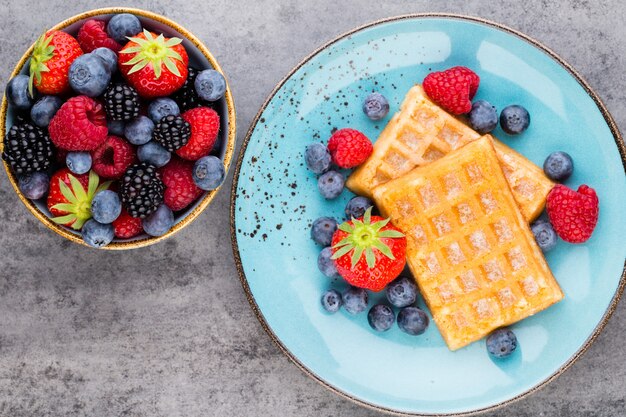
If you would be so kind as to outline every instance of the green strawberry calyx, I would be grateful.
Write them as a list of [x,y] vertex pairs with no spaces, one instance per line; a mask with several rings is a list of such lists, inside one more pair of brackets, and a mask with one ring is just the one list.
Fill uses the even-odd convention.
[[353,250],[351,258],[351,265],[353,269],[364,254],[368,268],[372,269],[375,265],[376,258],[373,249],[375,248],[385,256],[393,260],[395,258],[390,248],[380,239],[385,238],[401,238],[405,236],[401,232],[392,229],[382,230],[389,222],[389,218],[372,223],[371,213],[372,207],[366,210],[362,219],[353,219],[345,222],[337,227],[348,235],[333,246],[336,251],[330,259],[337,259],[347,254]]
[[71,184],[69,186],[60,178],[58,179],[60,191],[67,202],[55,204],[50,208],[66,213],[65,215],[55,217],[51,219],[54,223],[65,225],[71,223],[71,227],[76,230],[80,230],[86,221],[92,217],[91,210],[91,203],[95,195],[99,192],[108,189],[111,183],[110,181],[100,183],[100,177],[94,172],[90,170],[87,191],[77,178],[70,174],[66,174]]
[[175,60],[183,61],[181,55],[172,48],[182,42],[182,39],[173,37],[166,40],[163,34],[156,35],[144,29],[143,33],[146,38],[136,37],[129,37],[128,39],[137,45],[124,49],[119,53],[128,54],[137,54],[123,65],[133,65],[128,74],[131,74],[141,70],[149,64],[151,64],[155,75],[155,79],[160,79],[163,64],[172,73],[178,77],[182,76],[176,65]]
[[30,74],[29,85],[29,93],[31,97],[34,97],[33,89],[35,80],[39,84],[42,79],[42,73],[51,71],[46,64],[54,55],[55,47],[50,44],[53,39],[54,35],[53,33],[49,34],[44,33],[38,38],[33,47],[33,51],[31,56],[29,70]]

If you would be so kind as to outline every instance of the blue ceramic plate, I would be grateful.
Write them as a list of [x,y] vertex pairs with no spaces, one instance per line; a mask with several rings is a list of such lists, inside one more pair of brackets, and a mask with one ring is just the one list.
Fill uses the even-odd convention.
[[[623,209],[626,205],[623,142],[611,117],[587,84],[560,58],[526,36],[490,22],[456,16],[418,15],[390,19],[360,28],[333,41],[305,60],[274,91],[257,117],[247,137],[238,162],[232,202],[232,232],[235,255],[244,288],[265,329],[291,359],[309,375],[337,393],[382,410],[411,414],[463,414],[504,404],[535,390],[561,373],[586,350],[613,311],[624,286],[623,274],[625,255]],[[312,220],[324,215],[342,218],[344,205],[353,196],[346,189],[337,201],[325,201],[316,190],[316,178],[303,164],[303,152],[307,144],[326,141],[334,128],[351,127],[363,131],[369,138],[376,138],[413,84],[420,82],[428,72],[459,65],[471,67],[482,77],[477,99],[486,99],[500,109],[513,102],[527,107],[533,120],[528,131],[517,137],[506,136],[499,128],[493,133],[539,165],[551,151],[564,150],[574,157],[576,171],[566,184],[572,188],[584,183],[596,188],[600,201],[600,220],[592,238],[582,246],[562,243],[546,257],[566,296],[562,302],[513,326],[521,347],[508,360],[496,361],[489,358],[482,340],[455,352],[449,351],[434,324],[420,337],[407,336],[396,327],[382,334],[370,330],[365,313],[352,317],[344,311],[334,315],[325,314],[320,305],[320,294],[329,287],[342,288],[342,282],[331,282],[317,270],[316,259],[320,250],[308,236]],[[378,123],[368,120],[361,111],[362,99],[371,91],[379,91],[389,99],[391,110],[388,117]],[[370,296],[370,306],[382,298],[382,293]]]

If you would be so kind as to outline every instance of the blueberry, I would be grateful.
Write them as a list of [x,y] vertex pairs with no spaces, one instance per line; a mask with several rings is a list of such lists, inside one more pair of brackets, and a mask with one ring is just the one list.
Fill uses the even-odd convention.
[[41,199],[48,191],[49,187],[49,176],[42,172],[36,172],[19,177],[18,184],[20,190],[26,198],[33,200]]
[[125,121],[118,121],[108,120],[107,123],[108,130],[109,134],[120,136],[124,136],[125,125]]
[[47,95],[37,100],[31,109],[30,113],[32,121],[38,126],[44,128],[48,126],[50,121],[64,102],[60,97],[49,95]]
[[225,175],[225,169],[222,161],[218,157],[210,155],[198,159],[195,163],[192,170],[192,176],[195,183],[201,189],[208,191],[218,188],[223,182]]
[[524,107],[517,105],[510,105],[503,109],[500,115],[500,124],[504,132],[513,135],[519,134],[526,130],[530,123],[530,116],[528,112]]
[[347,219],[351,219],[353,218],[357,219],[363,216],[365,212],[369,207],[373,207],[374,203],[369,198],[360,196],[355,196],[348,202],[345,208],[345,214]]
[[330,169],[331,161],[331,155],[327,147],[320,143],[314,143],[306,147],[305,156],[305,161],[307,166],[310,170],[316,174],[322,174]]
[[112,223],[121,213],[122,205],[119,196],[116,192],[109,190],[104,190],[97,193],[93,198],[91,204],[91,213],[93,218],[100,223],[105,224]]
[[94,49],[91,53],[100,58],[103,62],[105,66],[112,74],[116,72],[118,64],[118,58],[116,53],[112,50],[108,48],[104,47]]
[[126,13],[114,15],[107,24],[107,32],[109,36],[122,45],[126,44],[128,41],[127,37],[132,37],[138,34],[142,31],[142,25],[138,18],[131,14]]
[[351,286],[346,290],[342,294],[343,305],[347,312],[351,314],[357,314],[363,311],[367,308],[368,304],[368,295],[366,290],[361,288]]
[[320,217],[314,221],[311,230],[311,238],[318,244],[322,246],[330,246],[332,239],[333,235],[337,229],[338,224],[336,220],[332,218],[328,217]]
[[100,248],[111,243],[114,237],[114,230],[112,224],[102,224],[93,219],[89,219],[83,226],[81,231],[83,240],[90,246],[97,248]]
[[324,292],[321,299],[321,303],[323,307],[327,312],[332,313],[336,313],[340,308],[343,303],[341,295],[337,290],[331,289]]
[[469,121],[473,129],[482,134],[490,133],[498,125],[498,116],[496,108],[488,102],[484,100],[478,100],[473,103],[469,116]]
[[419,335],[425,332],[429,324],[429,319],[425,312],[417,307],[409,306],[400,310],[397,317],[397,322],[400,329],[406,333],[412,335]]
[[171,209],[170,209],[163,203],[156,211],[144,219],[142,223],[144,230],[148,235],[155,236],[161,236],[167,233],[171,229],[174,224],[174,215]]
[[375,92],[368,95],[363,103],[363,111],[366,115],[366,116],[372,120],[379,120],[384,118],[388,114],[389,110],[389,104],[387,99],[379,93]]
[[487,351],[493,356],[497,358],[504,358],[509,356],[516,350],[518,342],[514,333],[509,328],[502,328],[496,330],[489,334],[486,340]]
[[34,101],[29,92],[29,76],[22,74],[16,76],[9,81],[6,87],[6,94],[9,101],[16,109],[23,110],[27,110],[33,105]]
[[401,276],[386,286],[386,296],[389,302],[393,305],[400,308],[409,306],[415,302],[417,298],[418,289],[413,279]]
[[201,99],[213,102],[222,98],[226,90],[226,82],[222,74],[217,71],[210,69],[201,72],[197,75],[194,84],[196,92]]
[[165,148],[155,141],[151,141],[147,143],[138,147],[137,153],[138,159],[142,162],[148,162],[158,168],[165,166],[169,162],[171,158],[171,153],[165,149]]
[[560,182],[564,181],[570,177],[574,169],[573,161],[570,155],[562,151],[557,151],[550,154],[546,159],[543,165],[544,172],[552,180]]
[[342,192],[344,187],[345,179],[343,175],[337,171],[331,170],[321,175],[318,179],[318,188],[323,197],[327,199],[334,199],[338,197]]
[[87,172],[91,169],[92,163],[92,158],[89,152],[69,152],[66,157],[66,165],[70,171],[76,174],[83,174]]
[[69,70],[69,83],[73,90],[78,93],[90,97],[97,97],[104,93],[111,79],[111,73],[102,59],[95,55],[91,54],[84,54],[75,59],[72,63]]
[[540,219],[531,224],[531,229],[534,235],[536,241],[539,246],[543,252],[547,252],[551,250],[556,246],[557,242],[557,236],[550,222],[546,220]]
[[326,276],[330,278],[335,278],[339,276],[334,260],[331,259],[332,251],[331,247],[325,247],[320,253],[317,260],[317,264],[320,271]]
[[395,315],[391,307],[387,305],[381,304],[376,304],[369,310],[368,315],[368,321],[370,325],[374,330],[382,332],[389,330],[392,326],[395,321]]
[[136,145],[142,145],[148,143],[152,138],[152,136],[155,125],[151,119],[146,116],[141,115],[136,118],[125,125],[124,134],[129,143]]
[[180,110],[178,104],[173,100],[169,98],[158,98],[151,102],[148,108],[148,115],[153,122],[156,123],[160,122],[162,118],[171,115],[176,116],[180,114]]

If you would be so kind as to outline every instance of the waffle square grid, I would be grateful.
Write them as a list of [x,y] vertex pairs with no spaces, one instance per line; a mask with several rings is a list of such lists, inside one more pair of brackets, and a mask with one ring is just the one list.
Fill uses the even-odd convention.
[[407,235],[407,260],[438,327],[451,350],[455,350],[483,337],[496,328],[511,324],[546,308],[561,299],[563,295],[544,259],[505,179],[490,138],[483,137],[422,168],[417,168],[404,176],[374,189],[374,197],[380,210]]
[[[404,175],[416,167],[427,165],[472,141],[478,140],[482,136],[429,100],[420,85],[416,85],[408,92],[399,112],[395,114],[379,137],[375,144],[372,156],[351,175],[346,184],[356,194],[371,197],[373,189],[377,186]],[[545,197],[554,184],[544,174],[542,170],[526,158],[495,139],[494,144],[502,168],[525,218],[530,221],[539,215],[545,204]]]

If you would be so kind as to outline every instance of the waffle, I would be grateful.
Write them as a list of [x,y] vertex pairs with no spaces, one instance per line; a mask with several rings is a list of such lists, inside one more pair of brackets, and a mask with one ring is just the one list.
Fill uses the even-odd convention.
[[[464,145],[481,137],[479,134],[429,100],[421,86],[417,85],[409,90],[399,112],[395,114],[374,144],[374,150],[370,158],[349,177],[345,185],[356,194],[372,197],[372,190],[377,186],[399,177],[416,167],[428,164]],[[520,154],[498,141],[494,140],[496,151],[506,177],[523,214],[527,221],[533,221],[541,212],[545,204],[546,196],[554,184],[546,177],[541,169]]]
[[381,212],[407,235],[407,261],[436,324],[450,349],[455,350],[481,338],[499,327],[511,324],[540,311],[562,299],[563,295],[548,266],[507,184],[490,138],[483,137],[424,167],[416,168],[404,176],[377,187],[374,191],[374,198]]

